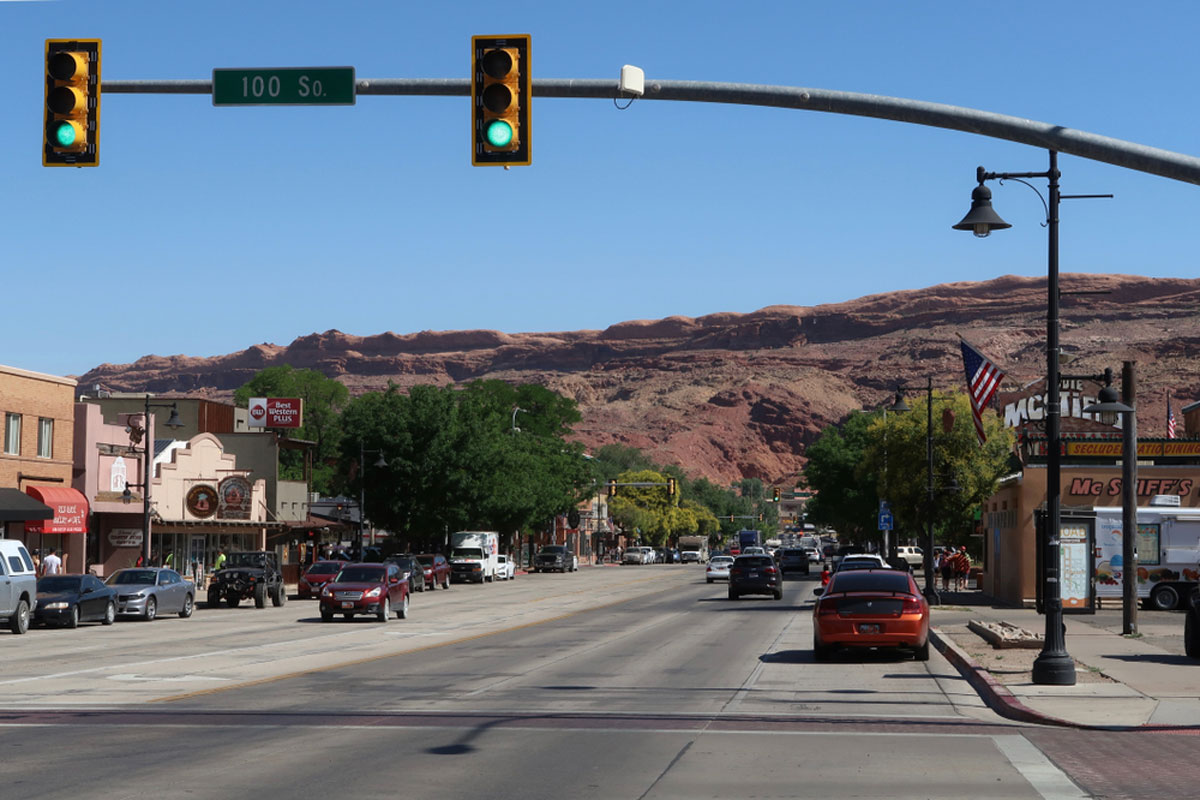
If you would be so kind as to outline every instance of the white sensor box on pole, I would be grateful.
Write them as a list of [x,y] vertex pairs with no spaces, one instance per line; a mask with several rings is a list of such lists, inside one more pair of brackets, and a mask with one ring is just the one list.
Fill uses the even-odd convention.
[[619,89],[623,95],[643,96],[644,92],[644,70],[638,67],[630,65],[623,65],[620,74]]

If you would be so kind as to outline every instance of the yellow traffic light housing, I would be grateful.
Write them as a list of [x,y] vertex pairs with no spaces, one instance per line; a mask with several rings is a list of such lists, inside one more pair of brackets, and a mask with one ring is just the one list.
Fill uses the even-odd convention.
[[472,36],[472,78],[471,83],[473,144],[472,165],[529,165],[531,161],[530,136],[530,102],[531,92],[529,35],[506,36]]
[[777,488],[773,488],[773,502],[777,503],[780,502],[780,490]]
[[618,491],[617,482],[614,478],[607,481],[608,497],[613,497],[617,496]]
[[667,484],[668,496],[674,496],[676,493],[676,480],[672,477],[667,478]]
[[101,39],[78,40],[47,39],[45,43],[45,88],[43,154],[43,166],[98,166],[98,156],[100,100],[100,69]]

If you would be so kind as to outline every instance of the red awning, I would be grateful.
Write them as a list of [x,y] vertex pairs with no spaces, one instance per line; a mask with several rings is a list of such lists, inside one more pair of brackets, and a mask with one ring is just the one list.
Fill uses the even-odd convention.
[[85,497],[78,491],[73,488],[30,485],[26,487],[26,493],[54,510],[54,518],[46,520],[33,520],[25,522],[25,532],[30,533],[56,534],[69,533],[87,533],[87,521],[89,513],[89,504]]

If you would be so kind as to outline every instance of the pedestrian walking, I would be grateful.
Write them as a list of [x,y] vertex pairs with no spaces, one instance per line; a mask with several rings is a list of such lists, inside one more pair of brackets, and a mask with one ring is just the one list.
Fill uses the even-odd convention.
[[42,566],[42,575],[57,575],[61,573],[62,569],[62,561],[59,555],[60,551],[57,549],[52,549],[49,554],[43,559]]
[[940,554],[939,567],[939,571],[942,581],[943,589],[949,591],[954,573],[954,566],[951,553],[946,549]]
[[965,591],[971,567],[971,561],[964,544],[954,556],[956,591]]

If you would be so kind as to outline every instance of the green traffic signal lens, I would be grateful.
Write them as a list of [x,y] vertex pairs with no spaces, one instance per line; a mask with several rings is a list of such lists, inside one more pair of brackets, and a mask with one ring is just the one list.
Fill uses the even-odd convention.
[[54,139],[60,146],[67,147],[74,145],[76,140],[76,131],[74,126],[68,122],[62,122],[56,126],[54,133]]
[[502,120],[494,120],[487,126],[486,133],[486,138],[489,144],[494,147],[505,147],[511,144],[513,137],[513,130],[510,124]]

